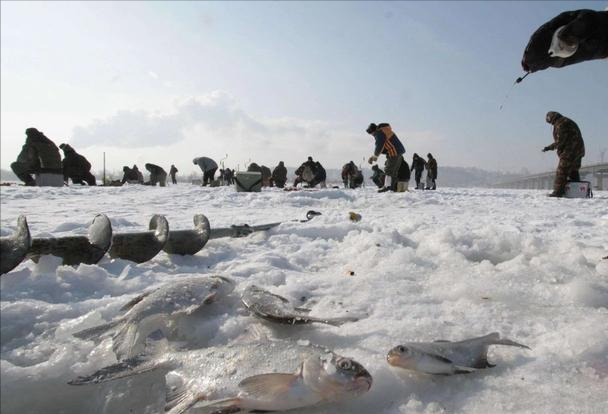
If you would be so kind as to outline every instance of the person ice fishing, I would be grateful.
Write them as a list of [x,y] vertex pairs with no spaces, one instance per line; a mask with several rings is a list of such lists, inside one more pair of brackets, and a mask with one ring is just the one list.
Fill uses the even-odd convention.
[[145,163],[145,167],[150,173],[150,180],[145,184],[149,185],[156,186],[157,182],[162,188],[166,186],[167,173],[163,168],[157,165],[149,163]]
[[123,166],[123,177],[121,181],[121,185],[126,183],[135,184],[139,183],[138,172],[127,166]]
[[563,197],[565,194],[565,189],[568,179],[571,181],[580,181],[580,177],[579,170],[581,166],[581,161],[585,154],[585,148],[583,139],[579,127],[575,122],[555,111],[549,111],[546,115],[546,122],[553,126],[553,143],[543,148],[542,152],[556,150],[559,160],[558,166],[556,172],[553,192],[548,195],[551,197]]
[[217,163],[213,159],[206,157],[199,157],[194,159],[193,160],[193,164],[198,165],[201,169],[203,173],[203,182],[202,187],[212,183],[214,179],[215,172],[217,171],[218,167]]
[[341,177],[345,188],[355,189],[361,186],[363,182],[363,175],[362,173],[352,160],[343,166],[341,173]]
[[386,155],[385,169],[385,175],[391,177],[391,184],[389,188],[385,187],[377,191],[382,192],[390,190],[397,191],[398,174],[399,168],[402,161],[405,150],[403,145],[388,123],[381,123],[377,125],[372,122],[365,131],[374,137],[375,141],[375,145],[374,154],[368,159],[369,165],[374,163],[382,153]]
[[320,185],[320,188],[326,188],[326,171],[322,165],[319,161],[315,161],[317,162],[314,162],[315,169],[313,170],[315,171],[313,180],[310,184],[310,187],[315,187],[316,185]]
[[34,128],[29,128],[25,130],[26,140],[16,161],[11,164],[11,168],[17,177],[24,182],[26,186],[35,186],[36,183],[32,175],[44,172],[50,172],[62,174],[61,158],[58,147],[48,138],[41,132]]
[[428,159],[426,163],[427,177],[426,190],[436,190],[437,169],[438,169],[436,160],[431,153],[428,153],[427,156]]
[[132,169],[137,176],[137,183],[140,184],[144,184],[144,178],[142,172],[138,169],[137,165],[134,164],[132,168]]
[[398,177],[397,192],[404,192],[409,191],[409,183],[411,176],[410,166],[405,159],[403,159],[398,172]]
[[598,11],[583,9],[581,10],[567,11],[558,15],[541,26],[532,34],[525,49],[521,63],[523,69],[527,74],[553,67],[558,68],[585,61],[608,58],[608,11]]
[[415,175],[416,189],[423,189],[424,187],[420,185],[423,170],[424,170],[426,164],[425,160],[416,153],[414,153],[413,156],[412,163],[410,171],[415,171]]
[[[379,189],[384,187],[386,174],[379,168],[377,164],[376,164],[372,166],[373,174],[371,178],[374,183]],[[409,165],[408,168],[409,170]]]
[[285,184],[287,180],[287,170],[285,166],[283,161],[280,161],[279,163],[274,169],[272,173],[272,178],[274,185],[275,185],[280,188],[284,188]]
[[171,178],[172,182],[172,184],[177,184],[176,175],[176,174],[178,171],[178,169],[172,163],[169,174]]
[[64,180],[67,183],[70,178],[74,184],[84,185],[85,183],[91,186],[96,186],[96,181],[95,176],[90,172],[91,168],[91,165],[85,157],[77,153],[69,144],[63,143],[58,147],[64,152],[64,158],[62,161],[62,165]]
[[293,187],[297,187],[298,183],[307,182],[308,186],[312,186],[312,183],[315,181],[317,166],[310,155],[306,161],[295,171],[296,177],[294,182]]

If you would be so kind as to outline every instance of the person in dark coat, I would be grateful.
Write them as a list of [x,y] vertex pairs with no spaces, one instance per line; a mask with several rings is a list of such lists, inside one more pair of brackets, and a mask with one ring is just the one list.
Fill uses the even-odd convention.
[[567,11],[558,15],[541,26],[532,34],[524,52],[521,64],[524,71],[531,73],[552,67],[558,68],[581,62],[590,60],[608,58],[608,11],[598,11],[583,9],[580,10]]
[[[385,183],[386,174],[379,168],[377,164],[376,164],[372,166],[373,174],[371,178],[374,183],[375,184],[376,184],[379,189],[384,187]],[[408,169],[409,171],[409,167],[408,165]]]
[[62,174],[61,158],[59,150],[55,144],[41,132],[34,128],[29,128],[25,130],[26,136],[26,141],[16,161],[11,164],[11,168],[17,177],[23,181],[28,186],[36,186],[35,181],[31,174],[37,174],[43,172],[50,172]]
[[193,164],[198,165],[201,169],[203,173],[203,182],[202,186],[206,186],[207,184],[211,184],[214,180],[215,172],[217,171],[218,167],[217,163],[213,159],[206,157],[200,157],[193,159]]
[[405,159],[403,159],[398,172],[398,179],[397,192],[404,192],[409,191],[408,186],[409,188],[409,183],[411,175],[410,167]]
[[427,179],[426,190],[436,190],[437,168],[437,164],[436,160],[431,153],[427,153],[427,158],[426,166],[427,172]]
[[234,184],[234,171],[228,168],[227,167],[224,171],[224,174],[225,184],[228,185]]
[[568,179],[572,181],[580,181],[580,177],[579,170],[581,166],[581,161],[585,154],[585,147],[581,132],[577,124],[573,121],[557,112],[551,111],[546,114],[546,122],[553,125],[553,135],[554,143],[543,148],[542,152],[556,150],[559,160],[554,183],[554,191],[548,196],[555,197],[563,197],[565,193],[565,189]]
[[77,153],[69,144],[63,143],[59,147],[64,152],[64,158],[62,162],[63,175],[66,184],[70,178],[74,184],[84,185],[85,183],[91,186],[96,186],[96,180],[94,176],[90,171],[91,169],[91,165],[85,157]]
[[272,185],[272,174],[271,170],[267,166],[263,165],[259,168],[261,168],[262,176],[262,186],[267,187],[271,187]]
[[274,169],[272,173],[272,179],[275,185],[280,188],[284,188],[285,184],[287,180],[287,170],[285,166],[283,161],[280,161],[279,163]]
[[172,163],[169,174],[171,178],[172,182],[172,184],[177,184],[176,175],[176,174],[178,171],[178,170]]
[[[311,184],[314,182],[317,175],[317,166],[310,155],[306,161],[295,171],[296,177],[293,186],[296,187],[300,183],[307,183],[308,187],[314,186]],[[319,175],[322,176],[323,172]]]
[[139,183],[139,179],[137,171],[127,166],[123,166],[123,177],[121,181],[121,184],[128,183],[126,182],[133,184]]
[[411,171],[415,171],[415,172],[416,189],[422,189],[424,188],[420,186],[421,176],[426,164],[425,160],[419,156],[418,155],[417,153],[414,153],[411,167]]
[[156,186],[157,182],[162,188],[166,186],[167,173],[163,168],[157,165],[149,163],[145,163],[145,167],[150,173],[150,180],[145,184],[148,185]]
[[319,161],[315,161],[317,162],[314,162],[314,176],[313,180],[309,183],[309,187],[315,187],[316,185],[320,185],[320,188],[326,188],[326,171],[322,165]]
[[363,175],[361,171],[357,167],[353,161],[351,161],[344,165],[342,169],[341,176],[345,188],[355,189],[361,186],[363,182]]
[[405,153],[405,149],[403,145],[388,123],[383,123],[377,124],[371,123],[365,131],[374,137],[375,141],[375,146],[374,153],[368,160],[369,164],[373,164],[381,154],[386,154],[386,160],[384,169],[386,176],[391,177],[391,184],[390,188],[385,188],[378,191],[387,191],[389,190],[396,191],[397,187],[399,167],[403,159],[403,154]]

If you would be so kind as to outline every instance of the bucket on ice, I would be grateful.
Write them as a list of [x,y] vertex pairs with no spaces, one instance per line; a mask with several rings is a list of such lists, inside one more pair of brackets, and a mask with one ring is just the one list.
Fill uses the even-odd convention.
[[567,182],[565,189],[565,198],[590,198],[593,196],[591,188],[591,183],[588,181],[583,181],[579,182]]

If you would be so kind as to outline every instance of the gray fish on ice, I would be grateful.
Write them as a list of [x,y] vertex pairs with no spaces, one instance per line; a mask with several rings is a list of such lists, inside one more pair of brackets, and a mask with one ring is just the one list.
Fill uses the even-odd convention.
[[234,282],[227,278],[219,276],[203,276],[205,277],[188,278],[170,282],[158,288],[137,296],[120,309],[126,313],[105,324],[74,333],[77,338],[88,340],[97,339],[103,334],[109,331],[113,332],[113,350],[119,360],[132,357],[141,353],[144,349],[146,337],[159,329],[166,337],[170,323],[181,317],[189,316],[199,311],[209,304],[229,294],[234,288]]
[[[280,411],[351,399],[368,391],[372,383],[372,377],[364,367],[354,360],[336,354],[322,347],[291,341],[260,339],[248,342],[236,341],[230,345],[183,352],[168,353],[157,359],[147,360],[143,357],[136,357],[102,369],[89,376],[79,377],[68,384],[81,385],[105,382],[158,370],[163,376],[167,393],[165,410],[172,414],[184,413],[192,409],[197,413],[216,414],[256,411]],[[137,381],[131,381],[128,386],[137,386]],[[123,384],[120,391],[125,392]]]
[[520,344],[508,339],[501,339],[497,332],[484,336],[456,342],[445,341],[427,342],[409,342],[396,346],[388,352],[387,360],[390,365],[429,374],[448,375],[473,372],[477,370],[496,366],[489,363],[487,359],[487,352],[490,345],[507,345],[530,349],[525,345]]
[[250,285],[243,293],[241,299],[246,308],[256,316],[272,322],[291,325],[312,323],[314,322],[327,324],[335,326],[339,326],[347,322],[354,322],[359,319],[355,317],[325,318],[314,317],[308,315],[309,309],[298,308],[291,305],[287,299],[281,296],[274,294],[255,285]]

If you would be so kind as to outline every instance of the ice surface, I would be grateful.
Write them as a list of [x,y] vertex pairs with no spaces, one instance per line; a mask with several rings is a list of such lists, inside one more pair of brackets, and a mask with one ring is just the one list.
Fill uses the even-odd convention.
[[[105,258],[97,265],[61,266],[58,258],[45,256],[37,265],[28,260],[1,279],[1,413],[122,413],[126,406],[162,407],[165,392],[154,374],[99,385],[70,387],[65,382],[115,362],[109,338],[97,344],[73,338],[72,333],[111,320],[126,302],[152,286],[194,274],[222,274],[239,282],[232,299],[216,304],[210,316],[181,324],[168,344],[172,349],[217,346],[236,340],[261,323],[241,308],[237,295],[250,283],[264,287],[321,316],[363,315],[362,320],[337,327],[321,325],[272,327],[273,336],[324,345],[363,364],[375,378],[371,390],[356,400],[297,412],[302,413],[496,413],[500,412],[569,413],[601,413],[608,405],[608,261],[601,258],[608,255],[608,192],[597,192],[594,199],[553,199],[538,191],[445,188],[437,191],[377,194],[373,188],[286,192],[271,188],[258,193],[236,193],[233,188],[204,188],[183,184],[162,188],[127,186],[115,188],[50,188],[0,187],[2,236],[13,232],[18,214],[26,214],[33,237],[84,234],[96,213],[106,213],[116,233],[145,231],[152,214],[165,214],[172,230],[191,229],[193,214],[204,213],[213,228],[245,223],[258,224],[285,221],[279,227],[243,238],[211,240],[196,256],[184,257],[161,254],[143,264]],[[531,347],[533,351],[497,346],[490,348],[489,359],[498,366],[469,375],[432,378],[390,368],[386,361],[387,350],[404,341],[458,340],[494,332]],[[299,222],[311,208],[324,213],[307,223]],[[359,223],[349,221],[350,210],[363,216]]]

